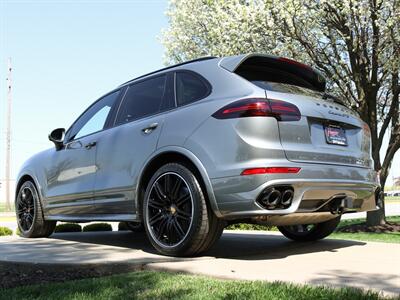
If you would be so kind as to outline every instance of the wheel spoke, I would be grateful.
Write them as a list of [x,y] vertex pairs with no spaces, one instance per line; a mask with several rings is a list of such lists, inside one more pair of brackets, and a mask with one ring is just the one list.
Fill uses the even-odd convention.
[[192,216],[191,215],[191,214],[179,209],[177,209],[177,218],[180,218],[184,220],[190,221]]
[[166,234],[169,240],[172,240],[172,233],[173,221],[170,219],[167,220],[166,229]]
[[168,174],[167,173],[164,177],[164,191],[165,195],[168,195],[170,190],[170,175]]
[[181,178],[176,178],[176,180],[171,191],[171,197],[172,199],[176,199],[178,197],[178,193],[180,189],[182,184],[182,180],[179,179]]
[[165,234],[164,232],[166,228],[167,222],[167,218],[163,218],[165,219],[162,219],[159,225],[157,238],[159,239]]
[[157,202],[153,199],[150,198],[148,202],[148,205],[153,208],[155,209],[159,209],[163,208],[163,205],[158,202]]
[[154,189],[158,198],[162,201],[164,202],[166,198],[165,192],[162,189],[159,183],[157,182],[155,182],[154,187]]
[[28,216],[26,219],[26,223],[28,226],[27,225],[27,230],[29,230],[30,226],[31,228],[32,222]]
[[190,194],[188,193],[182,196],[177,200],[176,199],[175,204],[179,207],[184,203],[189,200],[190,200]]
[[173,223],[173,225],[175,229],[175,230],[179,236],[179,238],[183,238],[185,234],[185,233],[181,226],[176,219]]
[[162,220],[164,216],[160,213],[162,212],[157,212],[149,221],[149,223],[151,226],[158,222],[158,221]]

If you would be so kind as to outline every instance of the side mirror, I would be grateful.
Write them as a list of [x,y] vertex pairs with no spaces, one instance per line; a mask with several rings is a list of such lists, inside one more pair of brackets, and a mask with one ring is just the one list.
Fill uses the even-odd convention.
[[63,144],[65,133],[65,129],[63,128],[57,128],[50,133],[48,137],[50,141],[52,141],[55,145],[55,147],[57,151],[63,148]]

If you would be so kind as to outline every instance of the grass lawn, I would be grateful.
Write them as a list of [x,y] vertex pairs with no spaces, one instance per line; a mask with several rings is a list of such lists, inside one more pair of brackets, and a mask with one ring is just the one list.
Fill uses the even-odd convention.
[[400,196],[386,196],[385,199],[385,203],[392,204],[400,204]]
[[256,281],[236,281],[212,279],[207,277],[157,272],[143,271],[105,277],[58,283],[29,286],[0,290],[0,299],[103,299],[280,299],[305,299],[309,300],[318,299],[383,299],[379,294],[372,292],[365,292],[357,289],[345,288],[337,289],[322,287],[303,286],[284,283],[272,283]]
[[332,234],[327,238],[350,240],[367,241],[376,242],[396,243],[400,243],[400,232],[382,233],[348,233],[336,232]]
[[[345,226],[357,224],[365,222],[365,219],[363,218],[359,218],[357,219],[353,219],[341,220],[337,228],[340,229],[340,228]],[[390,216],[386,217],[386,219],[388,222],[400,222],[400,216]]]
[[[339,232],[335,232],[329,236],[329,238],[342,239],[352,240],[367,241],[384,242],[391,243],[400,243],[400,232],[375,233],[362,232],[352,233]],[[348,220],[342,220],[337,228],[339,229],[344,226],[358,224],[365,222],[365,219],[352,219]],[[391,216],[385,218],[389,222],[395,222],[400,223],[400,216]]]

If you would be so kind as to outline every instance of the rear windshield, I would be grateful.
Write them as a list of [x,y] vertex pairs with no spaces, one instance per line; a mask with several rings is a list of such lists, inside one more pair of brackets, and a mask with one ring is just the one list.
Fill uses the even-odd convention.
[[284,93],[297,94],[313,97],[322,97],[323,93],[318,91],[303,87],[302,87],[295,85],[277,82],[266,81],[260,80],[251,80],[252,83],[263,89],[271,91],[280,92]]
[[261,56],[253,56],[255,57],[250,57],[241,62],[233,72],[264,89],[289,93],[299,93],[313,96],[318,95],[318,92],[324,92],[326,83],[322,75],[310,67],[301,63],[289,59]]

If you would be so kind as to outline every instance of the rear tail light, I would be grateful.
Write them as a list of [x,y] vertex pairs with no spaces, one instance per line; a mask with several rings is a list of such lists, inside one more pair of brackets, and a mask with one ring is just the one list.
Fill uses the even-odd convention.
[[297,173],[302,169],[298,167],[267,167],[265,168],[253,168],[244,170],[241,174],[242,175],[249,175],[266,174],[291,173]]
[[227,119],[247,117],[275,117],[279,121],[296,121],[300,120],[301,116],[299,109],[295,105],[281,100],[270,99],[254,98],[249,99],[243,99],[229,104],[219,110],[212,115],[214,118],[221,119]]

